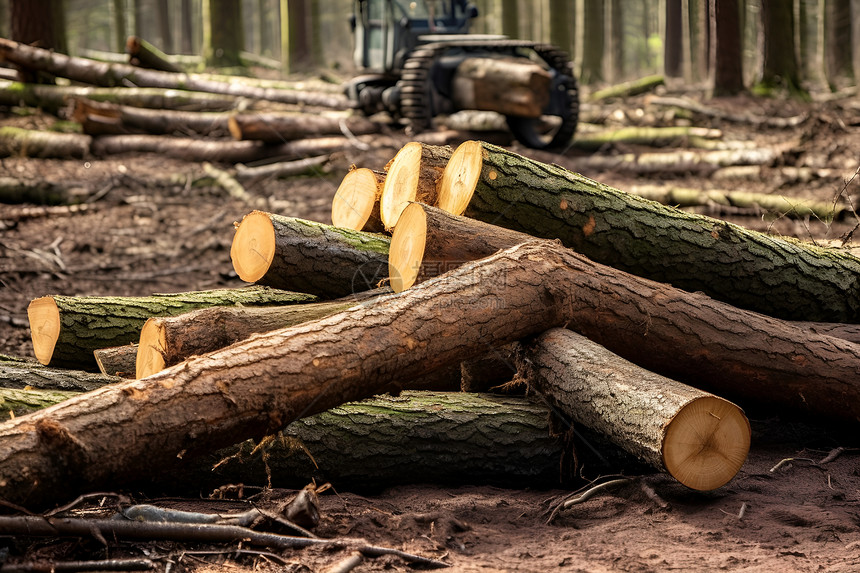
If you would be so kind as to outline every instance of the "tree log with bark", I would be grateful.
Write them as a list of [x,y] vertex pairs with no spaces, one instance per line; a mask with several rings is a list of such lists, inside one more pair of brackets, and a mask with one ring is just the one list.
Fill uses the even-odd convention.
[[726,484],[738,473],[748,454],[751,434],[749,422],[740,408],[726,400],[645,370],[625,360],[579,334],[563,329],[552,329],[522,345],[518,358],[520,376],[536,391],[574,420],[602,434],[627,451],[670,475],[693,490],[713,490]]
[[332,201],[331,217],[333,225],[361,231],[374,232],[383,232],[384,228],[380,214],[380,201],[386,174],[366,168],[357,168],[353,165],[339,186]]
[[546,238],[555,238],[598,262],[691,291],[700,291],[736,306],[787,319],[847,323],[860,323],[860,259],[844,251],[822,247],[752,231],[730,223],[663,206],[612,188],[562,168],[534,161],[490,144],[472,141],[457,147],[439,184],[439,208]]
[[697,127],[690,127],[679,126],[675,127],[626,127],[614,130],[579,135],[572,143],[573,148],[594,151],[617,144],[640,145],[655,147],[684,144],[692,138],[715,139],[721,138],[723,133],[719,130]]
[[[691,293],[595,263],[577,254],[579,279],[576,284],[563,283],[577,303],[566,310],[569,327],[640,366],[698,388],[714,392],[742,404],[772,409],[777,403],[783,411],[804,412],[849,423],[860,421],[860,402],[852,403],[860,394],[860,345],[842,339],[823,335],[793,323],[741,309],[697,293]],[[494,232],[493,226],[418,204],[408,206],[392,237],[390,253],[391,282],[395,292],[411,278],[421,280],[462,265],[464,261],[489,255],[501,249],[529,240],[529,236],[505,229]],[[468,242],[469,249],[451,249],[446,246],[457,243],[460,237],[482,237]]]
[[[785,404],[856,424],[860,414],[860,346],[826,336],[812,336],[781,321],[731,308],[721,303],[599,265],[551,242],[536,241],[460,267],[442,279],[431,280],[399,295],[389,295],[371,307],[358,306],[328,318],[256,336],[222,350],[190,360],[144,379],[119,383],[0,425],[0,495],[5,501],[36,507],[64,500],[87,488],[113,487],[177,469],[197,456],[248,438],[262,438],[296,419],[377,393],[396,380],[405,381],[485,353],[488,347],[503,345],[564,324],[616,342],[657,362],[692,364],[699,380],[738,386],[750,397]],[[753,341],[755,367],[734,358],[735,349]],[[114,439],[117,433],[134,437],[134,449]],[[719,358],[710,362],[708,354],[719,351]],[[680,361],[683,347],[693,351]],[[691,321],[680,329],[681,318]],[[771,385],[761,374],[771,374]]]
[[238,276],[244,281],[273,287],[317,294],[326,298],[336,298],[376,288],[387,275],[388,251],[390,241],[388,237],[260,211],[254,211],[244,217],[237,227],[231,248],[231,259]]
[[138,342],[142,325],[151,317],[180,314],[195,309],[221,305],[277,305],[313,302],[316,297],[308,294],[282,291],[266,287],[257,286],[237,289],[227,289],[153,295],[148,297],[71,296],[55,295],[34,299],[27,308],[35,356],[42,364],[85,369],[95,369],[97,365],[92,352],[97,349]]
[[235,140],[253,140],[274,143],[306,138],[347,133],[354,135],[366,135],[380,132],[382,127],[381,123],[357,116],[342,116],[313,115],[305,113],[241,113],[229,117],[229,131]]
[[11,156],[46,158],[58,157],[69,158],[83,158],[89,154],[91,137],[87,135],[72,133],[63,133],[31,130],[9,126],[0,127],[0,157]]
[[228,116],[221,112],[201,112],[162,110],[155,110],[75,98],[70,116],[72,120],[81,124],[83,132],[89,135],[107,135],[143,133],[148,134],[179,134],[186,135],[193,134],[217,137],[228,135]]
[[212,80],[193,74],[175,73],[144,69],[129,65],[105,63],[66,55],[0,38],[0,59],[29,70],[45,72],[79,82],[107,87],[121,86],[130,83],[139,87],[154,87],[215,93],[292,104],[303,104],[336,109],[350,109],[351,105],[345,97],[319,93],[312,93],[246,85],[241,83]]
[[84,392],[96,389],[110,383],[119,382],[121,378],[114,376],[109,376],[78,370],[50,368],[34,360],[0,355],[0,378],[4,387],[9,388],[23,389],[27,388]]
[[180,73],[184,71],[181,66],[173,62],[169,56],[152,44],[137,36],[129,36],[126,42],[126,52],[129,58],[129,62],[133,65],[145,68],[167,72]]
[[438,182],[451,156],[451,149],[446,146],[436,146],[415,142],[410,142],[404,146],[386,166],[386,175],[380,200],[380,213],[382,222],[387,230],[394,228],[401,213],[410,201],[416,201],[428,204],[435,204],[438,196]]

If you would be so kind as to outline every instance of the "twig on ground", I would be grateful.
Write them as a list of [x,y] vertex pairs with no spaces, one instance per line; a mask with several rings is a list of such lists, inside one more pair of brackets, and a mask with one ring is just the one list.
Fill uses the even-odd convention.
[[546,522],[548,524],[552,523],[561,511],[568,509],[574,505],[585,502],[596,494],[604,490],[623,484],[631,483],[634,478],[621,478],[604,482],[589,488],[577,495],[571,493],[576,497],[568,497],[556,505],[550,514]]
[[779,469],[784,466],[793,462],[807,462],[814,466],[818,465],[815,461],[809,458],[785,458],[772,467],[769,471],[771,473],[775,473]]
[[39,573],[101,571],[143,571],[155,569],[155,562],[148,559],[108,559],[106,560],[76,561],[59,562],[55,561],[36,561],[25,563],[11,563],[7,562],[0,566],[0,573]]
[[328,569],[326,573],[349,573],[362,562],[363,558],[362,554],[358,552],[354,552],[353,554]]

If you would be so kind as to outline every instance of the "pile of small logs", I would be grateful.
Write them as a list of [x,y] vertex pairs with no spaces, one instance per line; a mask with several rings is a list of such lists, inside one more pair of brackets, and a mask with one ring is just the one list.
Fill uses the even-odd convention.
[[345,176],[332,202],[332,226],[256,210],[237,223],[230,256],[237,274],[253,287],[146,297],[43,297],[32,301],[29,311],[35,354],[42,364],[93,370],[104,347],[126,360],[121,367],[104,366],[108,374],[135,371],[135,379],[121,380],[0,425],[0,496],[15,503],[44,504],[81,490],[126,483],[157,472],[179,475],[199,457],[246,439],[273,435],[294,421],[382,393],[417,389],[482,390],[512,379],[540,398],[550,411],[602,435],[618,447],[694,489],[711,490],[727,484],[742,467],[750,446],[750,426],[742,407],[810,416],[856,429],[860,407],[860,260],[848,253],[762,234],[720,220],[682,212],[601,184],[580,175],[480,141],[468,141],[453,149],[414,142],[405,145],[383,169],[354,168]]

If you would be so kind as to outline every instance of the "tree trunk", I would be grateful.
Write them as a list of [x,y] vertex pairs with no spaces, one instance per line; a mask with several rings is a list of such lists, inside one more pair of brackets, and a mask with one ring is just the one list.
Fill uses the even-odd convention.
[[58,86],[29,84],[0,81],[0,104],[8,106],[21,105],[44,108],[54,111],[64,107],[72,98],[84,98],[96,101],[102,101],[131,106],[160,109],[182,109],[188,111],[228,111],[237,107],[239,99],[235,97],[216,94],[156,88],[131,88],[127,87],[109,88],[101,88],[82,86]]
[[255,141],[214,141],[177,137],[167,138],[155,135],[116,135],[112,136],[102,136],[94,140],[91,153],[99,157],[124,153],[155,153],[189,161],[206,161],[216,163],[246,163],[274,157],[282,159],[294,159],[334,152],[350,147],[351,143],[344,137],[328,137],[298,140],[277,145],[268,145]]
[[763,60],[760,86],[767,90],[777,89],[784,89],[793,94],[802,92],[794,38],[794,18],[793,3],[782,0],[761,0],[761,8],[760,13],[763,32]]
[[156,294],[148,297],[48,296],[34,299],[27,308],[35,356],[42,364],[95,370],[97,365],[93,355],[93,350],[137,342],[143,325],[149,317],[175,315],[196,309],[219,305],[240,305],[251,306],[289,304],[313,302],[315,297],[306,294],[279,291],[264,286],[168,294]]
[[140,343],[132,362],[131,372],[136,372],[136,378],[143,378],[186,360],[190,357],[220,349],[247,338],[253,334],[266,332],[311,321],[340,312],[358,304],[372,304],[374,299],[391,291],[387,289],[376,289],[329,302],[263,307],[234,307],[222,306],[200,309],[174,316],[154,317],[147,320],[140,331]]
[[[574,307],[565,309],[569,327],[642,367],[703,389],[724,394],[727,398],[772,408],[777,403],[784,408],[838,418],[849,423],[860,421],[860,403],[851,403],[855,395],[860,396],[860,345],[818,333],[791,323],[734,307],[698,293],[691,293],[592,262],[578,254],[583,264],[570,263],[569,271],[579,277],[575,286],[564,282],[565,293],[575,299]],[[414,205],[425,210],[426,228],[416,224],[395,228],[391,252],[396,253],[402,244],[419,243],[416,238],[426,236],[434,242],[444,242],[446,232],[450,243],[477,234],[485,235],[485,254],[527,240],[529,236],[503,233],[489,234],[484,224],[445,213],[438,209]],[[490,300],[476,306],[506,309],[504,301]],[[461,251],[461,261],[483,254],[476,248],[471,252]],[[457,267],[457,261],[447,261],[449,269]],[[432,284],[445,284],[441,277]],[[834,350],[839,357],[828,357]]]
[[589,97],[589,101],[599,101],[612,98],[625,98],[646,93],[665,83],[664,75],[650,75],[639,79],[621,83],[604,89],[594,91]]
[[606,436],[616,444],[692,489],[708,491],[724,486],[737,474],[746,459],[749,450],[751,433],[749,422],[740,408],[726,400],[645,370],[623,359],[584,337],[566,329],[552,329],[523,345],[518,362],[520,374],[532,388],[574,420]]
[[665,4],[666,8],[666,23],[664,53],[664,72],[667,77],[679,78],[683,76],[683,56],[682,25],[683,17],[681,0],[666,0]]
[[381,132],[382,127],[380,123],[356,116],[346,117],[337,117],[306,114],[250,113],[233,115],[229,119],[230,134],[237,140],[255,140],[274,143],[317,136],[339,134],[346,132],[356,135],[363,135]]
[[387,230],[394,228],[400,215],[409,202],[416,201],[428,204],[435,204],[438,193],[438,182],[451,156],[451,148],[447,146],[435,146],[416,142],[412,142],[405,145],[385,167],[386,175],[380,200],[380,214],[382,222]]
[[32,411],[44,408],[66,400],[80,394],[80,392],[64,390],[45,390],[0,388],[0,420],[8,420],[23,415]]
[[129,56],[130,63],[140,67],[168,72],[179,73],[183,71],[181,67],[170,61],[170,57],[152,44],[137,36],[129,36],[125,45],[125,49]]
[[213,67],[242,67],[240,52],[244,46],[241,3],[239,0],[203,0],[204,49],[207,65]]
[[850,85],[854,83],[853,56],[852,52],[853,40],[851,0],[824,0],[824,15],[825,69],[827,80],[831,90],[835,91],[844,84]]
[[451,85],[453,103],[456,109],[493,111],[508,116],[539,118],[549,102],[551,79],[550,74],[538,64],[512,58],[471,58],[464,61],[455,69]]
[[67,52],[65,33],[65,20],[63,7],[59,0],[11,0],[9,5],[11,28],[11,39],[18,42],[35,45],[48,50],[56,50],[62,52]]
[[698,127],[677,126],[673,127],[626,127],[609,131],[584,134],[572,141],[572,146],[582,150],[595,151],[619,143],[655,147],[673,145],[684,146],[690,138],[718,139],[722,137],[722,132],[718,130]]
[[138,344],[129,344],[120,346],[103,348],[94,350],[93,354],[100,372],[105,375],[115,376],[123,378],[135,378],[135,372],[136,360],[138,349]]
[[283,103],[312,105],[337,109],[347,109],[351,107],[346,97],[320,93],[307,93],[302,91],[260,87],[239,82],[213,80],[197,74],[179,74],[146,69],[128,65],[104,63],[65,55],[21,44],[0,38],[0,57],[19,66],[37,71],[43,71],[79,82],[109,87],[126,85],[130,83],[140,87],[157,87],[167,89],[179,89],[222,94]]
[[192,112],[165,110],[156,110],[76,99],[72,103],[71,119],[81,124],[84,133],[90,135],[153,134],[180,134],[185,135],[194,134],[221,137],[229,134],[228,123],[229,116],[221,112]]
[[114,50],[121,53],[125,48],[128,35],[127,30],[125,14],[125,0],[111,0],[111,11],[113,19]]
[[339,185],[332,202],[331,218],[334,226],[361,231],[374,232],[381,232],[385,230],[380,213],[380,201],[386,174],[366,168],[357,168],[353,166]]
[[[826,336],[814,336],[776,320],[760,316],[599,265],[551,242],[537,241],[461,267],[442,280],[430,281],[398,296],[388,296],[370,307],[359,306],[324,319],[261,335],[137,381],[122,382],[0,425],[0,494],[8,502],[35,507],[69,499],[84,489],[89,491],[180,470],[196,456],[247,438],[260,438],[301,417],[373,395],[392,382],[413,380],[421,375],[486,353],[486,347],[503,345],[566,323],[579,330],[595,330],[598,338],[614,336],[619,344],[667,367],[686,362],[699,380],[739,386],[753,399],[786,404],[856,425],[860,412],[860,346]],[[734,349],[755,344],[754,366],[739,360]],[[115,439],[117,435],[135,436],[133,448]],[[678,350],[692,347],[691,355],[683,356]],[[504,312],[488,312],[487,303]]]
[[117,377],[77,370],[49,368],[36,361],[24,359],[15,359],[0,355],[0,378],[4,387],[22,389],[29,387],[37,389],[87,392],[121,380]]
[[74,158],[82,158],[89,154],[91,136],[80,134],[30,130],[14,127],[0,127],[0,157],[13,156],[45,158],[51,157]]
[[736,306],[787,319],[860,324],[860,259],[841,250],[827,249],[754,232],[726,222],[662,206],[600,184],[557,166],[541,164],[492,145],[469,141],[457,148],[440,182],[439,207],[453,213],[459,213],[538,236],[557,239],[598,262],[694,292],[699,291]]
[[604,14],[605,7],[603,0],[584,0],[583,9],[583,27],[584,33],[580,80],[583,85],[598,84],[604,80],[603,67],[603,57],[605,45]]
[[373,289],[387,274],[389,238],[385,236],[329,226],[324,224],[258,211],[254,211],[244,217],[237,229],[231,247],[231,257],[234,268],[242,280],[278,288],[288,288],[301,292],[310,292],[326,298],[336,298]]
[[710,24],[711,32],[710,55],[710,66],[712,75],[712,95],[716,97],[734,95],[744,90],[743,71],[743,53],[741,29],[739,0],[709,0]]
[[192,0],[181,0],[181,20],[180,49],[183,54],[191,54],[195,53],[194,31],[192,9]]

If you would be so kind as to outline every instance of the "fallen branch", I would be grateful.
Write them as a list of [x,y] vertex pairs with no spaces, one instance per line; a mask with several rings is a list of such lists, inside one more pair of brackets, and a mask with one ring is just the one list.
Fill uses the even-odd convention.
[[381,124],[359,116],[341,117],[308,114],[240,113],[229,117],[229,130],[235,140],[254,140],[275,143],[325,135],[342,134],[345,130],[353,135],[363,135],[377,133],[383,128]]
[[689,138],[710,139],[722,138],[722,134],[719,130],[695,127],[626,127],[615,130],[579,135],[572,141],[572,146],[579,149],[594,151],[616,144],[640,145],[656,147],[675,145],[683,145]]
[[182,67],[171,61],[170,57],[152,44],[137,36],[129,36],[126,43],[126,50],[130,64],[141,67],[168,72],[179,73],[184,71]]
[[639,79],[626,82],[595,91],[588,97],[589,101],[593,102],[613,98],[619,98],[630,97],[651,91],[655,88],[665,83],[663,75],[651,75]]
[[76,98],[73,102],[70,118],[74,121],[80,123],[85,134],[97,135],[136,134],[142,133],[151,134],[207,135],[213,137],[225,136],[229,134],[228,123],[229,116],[222,112],[180,111],[160,109],[149,109]]
[[6,388],[12,388],[23,389],[29,387],[35,389],[85,392],[96,389],[105,385],[120,381],[120,377],[92,373],[84,371],[53,368],[49,368],[34,360],[0,356],[0,379]]
[[766,116],[760,116],[749,114],[737,114],[709,107],[688,98],[668,97],[654,97],[649,100],[649,104],[670,107],[674,107],[695,113],[704,116],[736,123],[744,123],[756,126],[765,126],[783,128],[796,127],[808,119],[808,113],[786,118]]
[[44,158],[51,157],[74,158],[83,158],[89,154],[91,139],[88,135],[29,130],[10,126],[0,127],[0,157],[14,156]]

